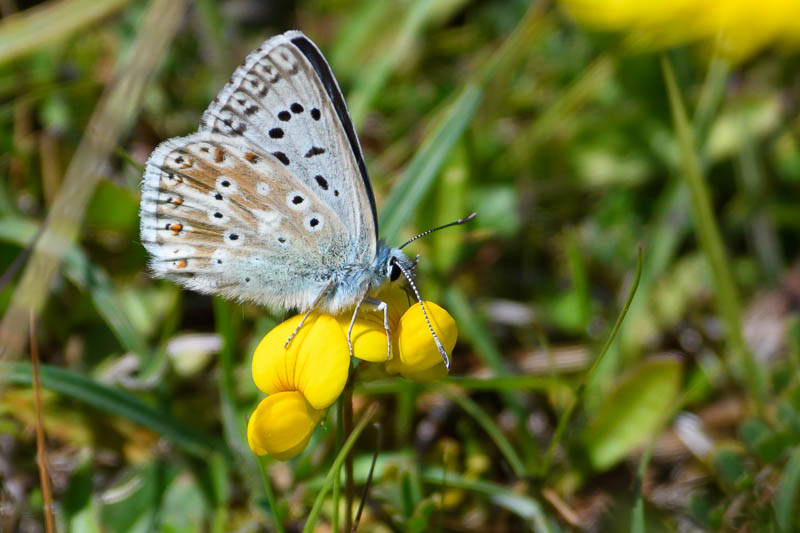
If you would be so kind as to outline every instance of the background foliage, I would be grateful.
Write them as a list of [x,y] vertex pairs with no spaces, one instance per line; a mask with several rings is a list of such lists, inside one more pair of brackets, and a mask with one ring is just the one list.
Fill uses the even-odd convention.
[[[799,58],[765,51],[734,68],[698,49],[678,48],[665,55],[630,52],[615,36],[586,32],[548,2],[443,0],[297,2],[68,0],[43,3],[0,1],[0,259],[3,324],[0,418],[0,525],[4,531],[42,531],[43,499],[36,466],[34,398],[25,332],[29,308],[36,311],[48,464],[59,531],[241,531],[301,528],[337,453],[333,410],[302,455],[287,463],[264,462],[265,476],[244,442],[244,418],[260,398],[249,374],[253,346],[281,317],[190,293],[148,278],[138,234],[138,185],[144,160],[159,141],[195,130],[203,110],[244,56],[268,36],[299,27],[323,49],[344,89],[365,150],[381,212],[381,233],[392,241],[477,210],[477,221],[418,241],[423,295],[448,307],[462,330],[450,379],[430,385],[360,376],[355,395],[356,416],[377,399],[383,437],[360,531],[499,531],[752,529],[790,532],[796,528],[800,463],[800,238]],[[368,427],[354,448],[356,482],[362,485],[378,438]],[[639,287],[614,342],[602,350],[636,279]],[[329,528],[335,505],[329,496],[322,504],[318,529]],[[638,249],[642,249],[641,279],[636,275]],[[28,19],[11,13],[34,7]]]

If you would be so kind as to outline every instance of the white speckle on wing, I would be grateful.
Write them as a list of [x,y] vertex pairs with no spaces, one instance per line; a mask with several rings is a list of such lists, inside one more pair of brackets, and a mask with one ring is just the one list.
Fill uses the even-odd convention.
[[257,193],[261,195],[266,196],[270,193],[270,186],[265,182],[259,182],[256,187],[256,189]]
[[154,257],[154,259],[161,261],[172,261],[178,258],[183,258],[191,256],[197,251],[194,247],[183,245],[164,245],[158,247],[151,251],[151,253]]
[[217,248],[212,254],[211,258],[212,267],[216,270],[224,270],[227,266],[229,255],[227,251],[222,248]]
[[253,214],[259,222],[259,233],[266,234],[271,234],[279,227],[282,216],[276,211],[252,210]]

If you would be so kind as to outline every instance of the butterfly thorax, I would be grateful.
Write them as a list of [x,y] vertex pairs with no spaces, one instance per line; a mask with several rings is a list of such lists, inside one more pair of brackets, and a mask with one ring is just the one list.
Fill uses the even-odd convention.
[[400,249],[390,247],[382,240],[378,240],[375,257],[371,262],[364,264],[352,264],[342,271],[336,272],[329,282],[330,286],[317,303],[316,310],[335,314],[353,307],[366,296],[376,293],[388,283],[401,282],[401,270],[397,263],[407,272],[413,275],[413,263]]

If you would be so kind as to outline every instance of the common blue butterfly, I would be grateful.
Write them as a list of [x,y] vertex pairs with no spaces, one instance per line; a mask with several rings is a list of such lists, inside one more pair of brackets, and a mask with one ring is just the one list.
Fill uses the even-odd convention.
[[[386,313],[386,304],[369,299],[369,294],[385,284],[405,277],[421,302],[414,280],[414,264],[400,248],[391,248],[379,239],[375,202],[361,147],[340,89],[327,61],[314,43],[298,30],[272,37],[248,55],[204,113],[198,132],[161,143],[148,159],[142,185],[141,216],[141,240],[150,255],[150,268],[156,277],[169,279],[193,290],[280,309],[317,310],[333,314],[355,307],[354,315],[365,300]],[[449,367],[447,355],[431,327],[438,348]]]

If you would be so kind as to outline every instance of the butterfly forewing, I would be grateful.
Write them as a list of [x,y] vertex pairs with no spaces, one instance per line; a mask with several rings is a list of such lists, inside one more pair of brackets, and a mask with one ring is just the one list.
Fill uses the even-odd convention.
[[308,40],[298,31],[270,38],[247,57],[203,115],[200,131],[208,131],[244,140],[273,155],[278,162],[338,214],[350,234],[356,263],[370,260],[375,256],[376,240],[376,225],[372,195],[367,179],[359,167],[361,156],[357,140],[350,142],[342,120],[352,129],[343,100],[338,114],[331,100],[329,90],[339,94],[335,78],[329,77],[327,90],[314,67],[290,38]]
[[346,253],[351,237],[339,215],[318,196],[319,192],[300,180],[273,155],[242,141],[206,132],[199,132],[187,137],[172,139],[160,145],[148,160],[142,188],[141,215],[141,239],[151,256],[151,269],[157,276],[173,280],[190,289],[279,308],[307,308],[328,281],[319,265],[343,266],[348,260]]

